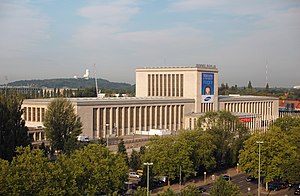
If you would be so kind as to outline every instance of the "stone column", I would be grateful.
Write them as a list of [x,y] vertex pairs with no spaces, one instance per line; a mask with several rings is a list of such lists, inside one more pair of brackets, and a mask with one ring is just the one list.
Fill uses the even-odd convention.
[[119,123],[120,125],[119,118],[119,111],[120,113],[119,108],[118,106],[116,109],[116,128],[115,126],[117,136],[119,136]]
[[147,117],[148,119],[147,114],[147,110],[148,110],[147,106],[145,106],[144,113],[144,131],[147,131]]
[[112,122],[113,118],[113,107],[111,107],[110,110],[110,121],[109,130],[109,134],[112,135],[113,133],[112,134],[113,130],[113,120]]
[[122,136],[123,136],[127,135],[125,133],[125,107],[122,107]]
[[142,115],[142,106],[139,106],[139,131],[142,131],[142,117],[141,119]]
[[95,124],[97,124],[96,129],[96,137],[97,139],[100,138],[100,134],[101,136],[100,131],[101,130],[100,123],[100,110],[101,112],[100,108],[97,108],[97,113],[96,111],[97,116],[96,119],[97,123]]
[[136,106],[134,106],[133,111],[133,129],[135,133],[136,130]]

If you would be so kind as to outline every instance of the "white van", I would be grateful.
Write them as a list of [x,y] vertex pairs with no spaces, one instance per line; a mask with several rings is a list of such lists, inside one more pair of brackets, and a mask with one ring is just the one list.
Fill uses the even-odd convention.
[[77,140],[80,142],[89,142],[89,137],[87,136],[77,136]]

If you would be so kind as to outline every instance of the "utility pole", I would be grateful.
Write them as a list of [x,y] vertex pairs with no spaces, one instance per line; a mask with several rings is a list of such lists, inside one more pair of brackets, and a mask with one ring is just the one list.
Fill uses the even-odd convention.
[[258,168],[259,166],[258,171],[258,196],[260,196],[260,179],[261,181],[260,177],[261,179],[260,174],[260,144],[263,144],[263,141],[256,141],[256,142],[259,146],[259,161]]
[[147,196],[149,196],[149,166],[154,164],[152,163],[147,162],[143,164],[146,166],[147,166]]

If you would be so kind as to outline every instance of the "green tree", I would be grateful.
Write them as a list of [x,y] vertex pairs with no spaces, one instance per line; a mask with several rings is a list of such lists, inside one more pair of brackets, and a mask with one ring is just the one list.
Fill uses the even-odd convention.
[[226,111],[220,111],[218,112],[209,112],[204,115],[198,119],[198,127],[201,128],[201,127],[205,128],[208,133],[212,135],[213,141],[214,146],[215,144],[214,156],[216,160],[216,165],[218,169],[224,166],[228,167],[236,164],[239,150],[243,147],[243,142],[248,138],[250,134],[248,129],[241,123],[237,117]]
[[[183,172],[184,171],[193,171],[193,164],[190,158],[192,152],[192,148],[188,144],[186,140],[182,140],[175,136],[168,136],[162,137],[156,136],[151,139],[146,150],[144,155],[142,155],[142,162],[153,162],[153,171],[154,175],[163,176],[168,176],[168,184],[170,184],[170,180],[174,179],[179,176],[180,165]],[[186,176],[190,176],[190,172],[186,172]]]
[[187,186],[182,190],[180,195],[185,196],[192,196],[201,195],[200,191],[198,190],[196,186],[192,185],[189,185]]
[[[137,191],[133,193],[133,196],[147,196],[147,188],[143,187],[138,187]],[[151,192],[150,190],[150,194],[151,196]]]
[[9,162],[7,160],[1,159],[0,159],[0,195],[5,195],[7,194],[9,190],[7,179],[9,168]]
[[269,131],[264,134],[259,135],[257,134],[252,135],[245,143],[243,151],[242,149],[239,158],[239,162],[244,171],[254,177],[258,177],[258,145],[255,141],[262,141],[265,143],[261,144],[261,176],[265,176],[266,188],[268,183],[278,178],[284,179],[292,177],[288,175],[290,175],[291,165],[299,163],[299,157],[297,154],[296,147],[289,141],[289,137],[282,131],[277,127],[271,127]]
[[28,129],[25,125],[25,123],[22,118],[23,110],[21,109],[22,101],[20,98],[14,95],[9,94],[7,95],[0,96],[0,158],[8,160],[12,160],[12,158],[15,154],[15,150],[17,146],[26,146],[30,144],[30,140],[27,134]]
[[75,113],[74,107],[70,101],[62,98],[58,98],[51,101],[46,112],[44,124],[47,138],[50,142],[53,149],[56,150],[60,150],[68,154],[72,151],[77,148],[77,136],[81,134],[82,127],[82,123],[80,122],[80,118]]
[[141,168],[141,162],[139,153],[135,150],[133,149],[131,154],[130,157],[129,165],[131,169],[133,169],[135,171]]
[[181,139],[185,140],[186,143],[192,148],[192,152],[190,155],[190,159],[193,163],[194,167],[195,170],[201,172],[210,169],[214,168],[216,164],[216,161],[213,155],[213,153],[216,149],[216,147],[214,143],[213,144],[213,139],[212,135],[207,132],[200,130],[192,130],[190,131],[184,131],[179,133],[178,137]]
[[120,154],[124,159],[127,165],[128,163],[128,156],[124,141],[122,138],[121,140],[118,144],[118,154]]
[[52,172],[54,167],[50,165],[54,164],[48,160],[44,155],[43,151],[36,149],[31,150],[30,147],[22,148],[24,147],[18,147],[17,150],[18,156],[14,157],[9,167],[6,178],[6,185],[9,191],[4,194],[11,195],[35,195],[54,194],[56,195],[63,192],[59,187],[54,187],[50,188],[54,182],[52,176]]
[[252,84],[250,80],[248,83],[248,89],[252,89]]
[[231,181],[227,181],[221,177],[214,183],[214,184],[210,192],[210,195],[215,196],[241,196],[242,194],[241,192],[236,185],[234,185]]
[[[65,175],[68,176],[66,187],[67,195],[98,195],[104,193],[108,194],[112,194],[117,191],[122,194],[126,187],[124,183],[128,177],[128,171],[126,163],[124,161],[123,157],[118,154],[114,154],[105,147],[106,146],[95,144],[90,144],[82,149],[74,151],[69,157],[64,155],[59,158],[58,161],[62,168],[65,168]],[[67,188],[71,187],[72,189]]]
[[269,84],[267,82],[266,86],[266,90],[269,90]]
[[274,126],[280,127],[281,130],[289,134],[290,134],[289,132],[294,128],[300,128],[300,117],[296,116],[298,117],[288,116],[283,116],[283,117],[276,119],[275,123],[274,121]]
[[161,196],[175,196],[176,195],[174,191],[171,189],[170,188],[170,187],[167,189],[162,193],[159,193],[156,195]]

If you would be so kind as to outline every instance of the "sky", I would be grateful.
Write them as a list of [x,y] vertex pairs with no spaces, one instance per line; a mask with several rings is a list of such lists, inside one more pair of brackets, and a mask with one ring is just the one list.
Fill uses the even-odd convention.
[[219,85],[226,82],[230,85],[247,86],[249,80],[256,87],[265,87],[267,81],[271,87],[291,87],[300,84],[300,0],[151,0],[29,0],[0,0],[0,84],[18,80],[56,78],[71,78],[76,75],[81,78],[87,68],[93,76],[95,71],[97,77],[117,82],[135,83],[135,69],[142,67],[169,66],[193,66],[197,64],[215,64],[219,70]]

